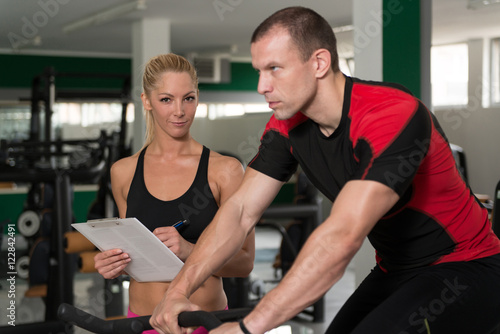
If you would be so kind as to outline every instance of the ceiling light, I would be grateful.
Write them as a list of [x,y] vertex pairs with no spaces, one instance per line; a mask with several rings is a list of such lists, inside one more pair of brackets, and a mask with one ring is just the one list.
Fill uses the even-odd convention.
[[334,26],[333,31],[335,34],[345,32],[349,32],[354,30],[354,26],[352,25],[343,25],[345,26],[341,26],[335,27]]
[[138,10],[142,10],[146,9],[146,0],[136,0],[131,2],[107,9],[93,15],[83,18],[65,26],[62,29],[64,33],[69,33],[91,26],[95,26],[103,24],[111,21],[117,18],[127,14]]
[[28,48],[32,46],[36,46],[37,47],[42,45],[42,39],[40,35],[38,35],[33,38],[29,40],[26,39],[20,42],[15,45],[13,45],[13,49],[16,50],[18,50],[24,48]]
[[472,9],[474,10],[479,8],[486,7],[491,5],[500,4],[500,0],[468,0],[467,7],[468,9]]

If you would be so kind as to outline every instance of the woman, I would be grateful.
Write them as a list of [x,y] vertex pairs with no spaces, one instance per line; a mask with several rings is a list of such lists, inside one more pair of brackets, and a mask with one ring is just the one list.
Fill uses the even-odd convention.
[[[235,158],[224,156],[209,150],[191,137],[190,130],[198,103],[198,81],[194,67],[184,58],[170,53],[152,58],[146,65],[143,77],[143,91],[141,95],[146,117],[146,143],[140,152],[116,162],[111,169],[111,179],[113,194],[121,217],[136,217],[182,260],[186,260],[200,234],[211,221],[217,210],[239,186],[243,176],[242,164]],[[247,238],[240,252],[217,273],[209,278],[192,296],[191,300],[205,311],[226,309],[227,300],[223,290],[221,277],[247,277],[253,268],[254,252],[254,231]],[[140,283],[131,279],[129,291],[129,316],[150,315],[168,288],[170,282],[152,282]],[[118,248],[100,253],[95,258],[95,267],[104,278],[109,279],[125,274],[125,267],[132,259]],[[187,220],[188,224],[177,228],[170,226],[181,220]],[[206,333],[202,327],[194,333]],[[148,331],[144,333],[156,333],[156,331]]]

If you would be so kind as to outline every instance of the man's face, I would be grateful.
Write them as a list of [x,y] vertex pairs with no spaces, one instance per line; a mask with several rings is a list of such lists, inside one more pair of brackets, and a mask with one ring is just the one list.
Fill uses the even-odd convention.
[[265,96],[266,100],[269,104],[269,108],[273,109],[276,119],[288,119],[294,115],[297,111],[305,111],[312,100],[316,92],[316,82],[313,69],[315,69],[310,59],[305,62],[301,59],[297,47],[293,42],[287,31],[282,28],[276,27],[271,29],[268,33],[251,45],[252,65],[259,73],[258,92]]

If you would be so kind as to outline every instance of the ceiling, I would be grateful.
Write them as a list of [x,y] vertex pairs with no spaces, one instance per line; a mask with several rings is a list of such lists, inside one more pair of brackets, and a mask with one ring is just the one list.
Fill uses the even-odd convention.
[[[315,0],[146,0],[146,9],[127,14],[110,22],[69,33],[62,32],[64,26],[88,15],[97,13],[130,0],[102,0],[98,1],[68,0],[1,0],[0,5],[0,53],[107,56],[122,57],[131,57],[131,23],[142,18],[168,18],[171,23],[171,51],[182,54],[193,51],[200,52],[210,49],[228,50],[233,47],[233,57],[249,58],[249,40],[254,29],[265,18],[278,9],[293,5],[302,5],[312,8],[324,16],[334,28],[352,24],[352,2],[348,0],[337,1]],[[467,9],[467,0],[434,0],[432,7],[432,41],[433,45],[463,41],[473,38],[492,37],[500,37],[500,4],[474,10]],[[345,37],[339,32],[339,38],[352,38],[348,33]],[[29,44],[20,46],[24,41]]]

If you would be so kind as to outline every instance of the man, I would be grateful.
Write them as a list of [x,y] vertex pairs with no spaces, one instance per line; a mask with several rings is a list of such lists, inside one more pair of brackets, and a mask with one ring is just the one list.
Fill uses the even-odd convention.
[[212,333],[262,333],[281,324],[317,300],[339,279],[367,235],[376,250],[377,265],[340,311],[328,329],[328,333],[476,333],[490,333],[500,321],[500,242],[491,229],[486,210],[477,201],[457,170],[449,145],[436,120],[423,104],[400,86],[364,81],[347,77],[339,71],[335,37],[329,24],[315,12],[301,7],[290,7],[277,12],[264,21],[254,32],[251,45],[252,63],[259,73],[258,92],[264,95],[274,114],[267,124],[257,156],[250,162],[239,190],[223,205],[154,313],[151,322],[156,329],[165,333],[181,333],[175,318],[180,311],[195,310],[196,306],[188,303],[187,297],[240,248],[243,241],[284,183],[293,173],[299,164],[316,187],[333,201],[330,215],[309,237],[290,270],[277,287],[268,293],[247,317],[239,323],[224,324]]

